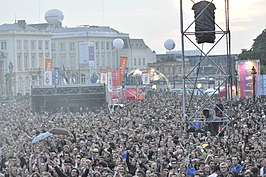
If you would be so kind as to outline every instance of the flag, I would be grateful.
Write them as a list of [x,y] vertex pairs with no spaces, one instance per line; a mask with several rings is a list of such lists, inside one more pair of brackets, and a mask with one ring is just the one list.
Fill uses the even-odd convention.
[[143,73],[142,76],[142,81],[144,85],[150,84],[150,74],[148,73]]
[[107,76],[108,75],[107,79],[108,79],[107,87],[108,85],[108,91],[110,92],[114,91],[113,90],[112,82],[113,84],[112,78],[113,80],[112,72],[108,72]]
[[44,67],[45,65],[44,72],[44,78],[43,76],[44,80],[44,85],[52,85],[52,60],[47,58],[46,60],[45,58],[45,63]]
[[100,83],[107,84],[107,74],[105,73],[101,73],[101,78]]
[[64,65],[63,66],[63,72],[64,84],[69,84],[69,77],[68,79],[67,75]]
[[54,83],[55,85],[59,85],[59,67],[54,67]]
[[125,71],[128,59],[129,58],[125,57],[121,56],[120,59],[120,64],[119,73],[120,79],[119,77],[120,81],[119,79],[119,84],[121,87],[122,83],[122,80],[123,82],[124,76],[126,71]]

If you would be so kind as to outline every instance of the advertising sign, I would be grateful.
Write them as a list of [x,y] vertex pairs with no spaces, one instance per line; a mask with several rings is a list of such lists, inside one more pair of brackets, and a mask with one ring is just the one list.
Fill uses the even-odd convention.
[[238,67],[239,76],[240,90],[240,98],[249,98],[253,96],[253,80],[252,69],[253,65],[257,73],[255,76],[255,93],[257,97],[259,93],[259,87],[260,79],[259,72],[260,74],[259,60],[246,61],[242,60],[244,61],[238,61],[237,65]]

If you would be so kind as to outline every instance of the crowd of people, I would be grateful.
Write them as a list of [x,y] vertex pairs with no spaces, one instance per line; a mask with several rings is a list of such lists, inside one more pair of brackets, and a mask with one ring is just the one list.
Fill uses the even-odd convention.
[[[232,107],[233,115],[229,122],[221,123],[218,134],[214,135],[211,129],[207,129],[208,125],[202,123],[195,131],[187,131],[190,122],[185,123],[182,114],[182,97],[169,92],[157,92],[140,101],[132,101],[126,102],[124,107],[111,114],[104,107],[97,113],[87,111],[78,113],[64,112],[36,114],[31,111],[30,102],[25,101],[10,105],[2,105],[0,109],[0,176],[11,177],[118,177],[129,177],[133,176],[144,177],[216,177],[235,177],[240,176],[249,177],[266,176],[266,132],[265,109],[266,105],[265,98],[258,98],[255,103],[247,99],[237,101]],[[33,142],[34,138],[45,132],[49,132],[53,128],[59,128],[67,130],[70,134],[53,134]],[[193,99],[194,106],[201,105],[201,95]],[[227,106],[226,100],[221,100],[226,110]]]

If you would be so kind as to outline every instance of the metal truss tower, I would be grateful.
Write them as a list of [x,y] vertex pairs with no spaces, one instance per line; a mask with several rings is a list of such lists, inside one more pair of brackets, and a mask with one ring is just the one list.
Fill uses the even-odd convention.
[[[216,35],[216,42],[206,44],[208,46],[206,50],[205,43],[199,44],[195,42],[196,33],[205,33],[205,31],[197,31],[193,27],[202,14],[209,9],[206,8],[212,4],[214,0],[207,2],[207,4],[197,16],[196,14],[194,19],[186,28],[184,24],[183,4],[183,0],[180,0],[180,22],[181,34],[182,56],[182,71],[183,81],[182,85],[183,89],[183,102],[182,106],[183,110],[183,118],[185,131],[192,122],[218,123],[220,127],[225,127],[229,125],[232,119],[232,101],[233,93],[232,89],[233,83],[232,75],[234,64],[231,57],[231,44],[229,24],[229,0],[224,0],[224,7],[222,7],[225,18],[223,27],[219,26],[215,21],[215,31],[207,31]],[[189,87],[194,89],[194,90],[203,94],[203,92],[199,84],[201,78],[208,80],[208,82],[211,77],[214,83],[219,83],[213,86],[215,90],[212,95],[201,97],[200,103],[195,101],[195,94],[187,94],[186,89]],[[185,65],[185,47],[187,43],[192,44],[199,50],[201,54],[193,67],[189,69]],[[224,65],[214,60],[210,56],[211,53],[222,41],[225,49],[226,60]],[[218,110],[222,112],[222,116],[217,117],[214,112],[218,100],[215,96],[221,89],[225,89],[226,97],[226,105],[224,105],[225,110]],[[208,67],[204,68],[203,63],[208,63],[208,66],[212,66],[213,74],[210,75],[208,71]],[[196,4],[191,0],[192,4]],[[204,110],[208,115],[204,114]],[[218,134],[220,134],[219,130]]]

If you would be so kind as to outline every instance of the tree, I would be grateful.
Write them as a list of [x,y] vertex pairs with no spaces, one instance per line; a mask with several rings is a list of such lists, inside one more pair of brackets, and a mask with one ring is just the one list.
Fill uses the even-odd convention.
[[266,73],[266,29],[255,39],[251,49],[249,50],[242,50],[242,52],[238,57],[239,60],[260,60],[261,68],[261,73]]

